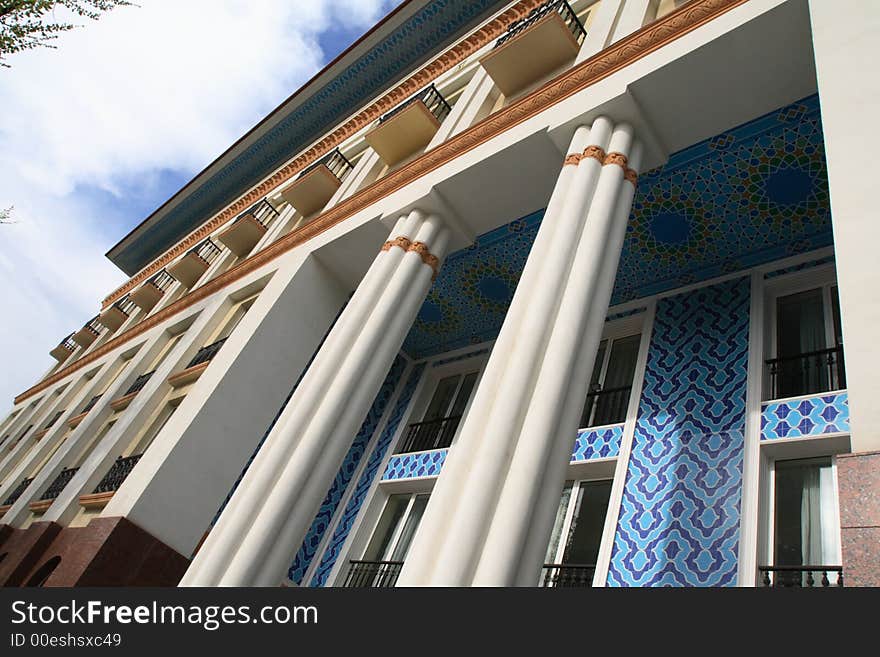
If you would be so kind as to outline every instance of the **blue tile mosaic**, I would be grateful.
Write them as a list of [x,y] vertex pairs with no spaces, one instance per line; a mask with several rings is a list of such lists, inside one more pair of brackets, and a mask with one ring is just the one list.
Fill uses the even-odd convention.
[[425,477],[434,477],[438,476],[448,453],[448,449],[439,449],[424,452],[394,455],[390,460],[382,476],[382,481],[387,481]]
[[320,563],[308,585],[314,587],[324,586],[344,544],[384,458],[424,371],[425,363],[414,365],[389,417],[385,427],[375,446],[337,525],[330,541],[322,555]]
[[623,430],[623,424],[580,430],[574,446],[571,462],[581,462],[594,459],[614,457],[618,456]]
[[[640,175],[612,298],[613,305],[670,290],[832,244],[829,197],[818,96],[811,96],[674,154],[665,165]],[[496,338],[543,216],[541,210],[478,237],[474,245],[449,255],[405,342],[403,350],[415,360]]]
[[402,356],[398,356],[393,363],[351,446],[342,463],[301,546],[297,552],[289,569],[288,576],[291,581],[299,584],[309,566],[338,507],[342,497],[357,469],[379,422],[395,390],[406,367],[406,361]]
[[747,276],[660,300],[657,309],[641,398],[607,581],[608,586],[734,586],[737,568],[747,372],[750,282]]
[[780,276],[801,271],[826,264],[835,262],[835,258],[832,254],[825,257],[801,263],[769,272],[764,275],[764,279],[771,279]]
[[762,405],[761,439],[765,441],[779,439],[818,436],[839,433],[850,433],[850,418],[847,392],[843,391],[796,399],[768,402]]

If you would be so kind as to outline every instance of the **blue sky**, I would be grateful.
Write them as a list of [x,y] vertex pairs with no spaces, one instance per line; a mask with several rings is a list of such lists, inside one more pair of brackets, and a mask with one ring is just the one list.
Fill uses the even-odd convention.
[[0,383],[0,408],[10,408],[14,396],[31,385],[53,364],[48,351],[97,312],[102,298],[126,279],[103,255],[107,250],[238,138],[398,4],[400,0],[260,0],[138,0],[139,7],[119,9],[60,37],[56,50],[38,50],[11,56],[11,69],[0,69],[0,208],[14,207],[14,224],[0,226],[0,273],[6,277],[3,306],[8,314],[0,332],[4,367]]

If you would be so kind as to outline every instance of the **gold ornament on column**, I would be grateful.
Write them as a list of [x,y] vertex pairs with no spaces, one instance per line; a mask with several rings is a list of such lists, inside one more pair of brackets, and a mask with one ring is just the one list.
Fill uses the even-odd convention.
[[381,251],[387,251],[391,248],[395,246],[402,248],[405,251],[409,250],[412,244],[411,240],[403,236],[398,236],[393,240],[387,241],[381,246]]
[[418,254],[423,262],[431,268],[433,272],[432,277],[432,281],[435,280],[438,274],[439,266],[439,260],[435,255],[431,254],[428,245],[422,242],[417,242],[412,243],[407,250],[412,251]]
[[607,154],[604,159],[603,165],[607,165],[611,164],[620,166],[625,172],[627,169],[627,165],[628,161],[626,156],[624,154],[617,152],[613,152]]
[[604,151],[601,147],[594,145],[590,145],[585,148],[581,156],[581,159],[587,158],[591,158],[597,160],[600,164],[604,162],[606,155]]
[[636,186],[637,182],[638,175],[636,171],[632,168],[626,167],[624,173],[624,179],[629,182],[634,186]]

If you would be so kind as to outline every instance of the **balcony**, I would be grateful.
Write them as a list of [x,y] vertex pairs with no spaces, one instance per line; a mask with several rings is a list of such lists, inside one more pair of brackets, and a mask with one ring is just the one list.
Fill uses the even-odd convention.
[[454,437],[462,416],[458,415],[451,417],[409,424],[401,449],[397,453],[408,453],[446,448],[450,446]]
[[98,316],[91,319],[78,331],[72,335],[72,339],[78,344],[84,347],[88,347],[99,337],[102,326]]
[[187,385],[198,379],[228,338],[224,338],[201,348],[195,355],[184,370],[175,374],[168,378],[168,383],[177,388]]
[[73,333],[63,339],[60,344],[50,351],[50,355],[60,363],[67,359],[77,348],[77,343],[73,341]]
[[174,278],[171,277],[165,269],[163,269],[130,294],[131,300],[144,311],[149,311],[154,307],[174,282]]
[[342,587],[349,588],[391,588],[395,586],[404,562],[400,561],[371,561],[351,560],[349,570]]
[[564,563],[560,564],[545,564],[542,569],[541,586],[555,588],[584,588],[591,587],[596,568],[596,564],[573,564]]
[[137,394],[147,383],[156,370],[139,375],[132,384],[126,391],[124,395],[110,402],[111,408],[115,411],[120,411],[125,409]]
[[433,84],[405,101],[389,112],[380,117],[375,127],[365,135],[365,140],[378,154],[387,166],[393,166],[425,147],[430,141],[451,109],[449,105]]
[[846,378],[842,346],[813,351],[795,355],[765,360],[770,388],[768,399],[779,399],[838,390],[846,388]]
[[759,566],[758,570],[761,574],[761,582],[764,587],[809,588],[844,587],[843,566],[829,565],[801,565],[799,566]]
[[30,477],[22,480],[19,484],[9,495],[3,502],[2,507],[8,507],[15,503],[32,482],[34,477]]
[[39,498],[37,501],[30,503],[29,508],[36,513],[42,513],[47,509],[60,494],[78,471],[79,467],[63,469],[55,479]]
[[119,300],[101,312],[99,318],[101,324],[110,330],[115,331],[125,323],[130,316],[137,308],[137,304],[131,299],[130,295],[127,294]]
[[200,278],[221,253],[222,249],[209,238],[191,249],[181,258],[167,268],[167,272],[187,288],[191,288]]
[[108,472],[101,480],[91,494],[79,496],[79,504],[87,509],[103,508],[123,483],[144,454],[136,454],[127,457],[119,456]]
[[631,385],[604,389],[597,387],[588,393],[586,402],[581,422],[581,428],[593,427],[624,422],[626,418],[631,390]]
[[91,398],[78,414],[68,419],[67,423],[70,428],[75,428],[85,417],[88,413],[96,404],[103,395],[99,394]]
[[563,0],[551,0],[531,11],[526,17],[510,24],[504,34],[497,40],[493,49],[481,59],[481,64],[503,94],[510,97],[558,69],[575,58],[585,37],[586,32],[571,7]]
[[281,192],[284,199],[289,203],[303,216],[307,217],[320,210],[327,204],[353,167],[337,148],[304,169],[291,184]]
[[246,257],[256,245],[267,230],[269,225],[278,217],[278,213],[275,209],[267,200],[263,199],[239,215],[228,228],[218,235],[217,239],[233,252],[237,257]]

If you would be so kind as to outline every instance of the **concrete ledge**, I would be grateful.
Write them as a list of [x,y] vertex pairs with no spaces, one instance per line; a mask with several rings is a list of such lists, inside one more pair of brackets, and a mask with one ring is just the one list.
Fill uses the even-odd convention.
[[182,387],[191,383],[198,379],[210,363],[210,361],[205,362],[188,368],[169,377],[167,381],[172,387],[177,388]]
[[78,498],[79,504],[84,508],[89,510],[102,508],[106,506],[115,494],[115,491],[109,491],[107,492],[95,493],[82,495]]

